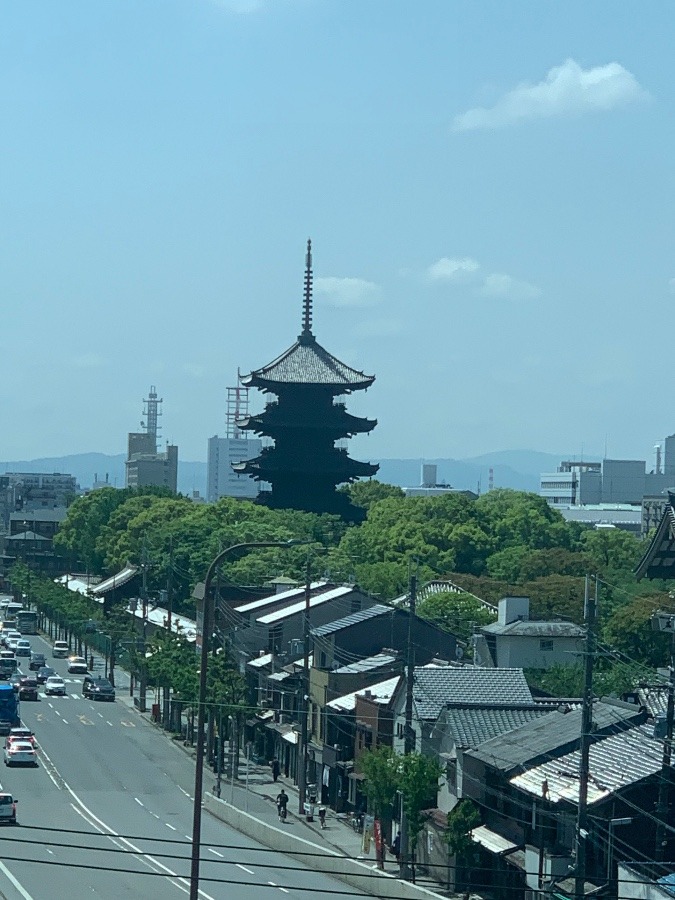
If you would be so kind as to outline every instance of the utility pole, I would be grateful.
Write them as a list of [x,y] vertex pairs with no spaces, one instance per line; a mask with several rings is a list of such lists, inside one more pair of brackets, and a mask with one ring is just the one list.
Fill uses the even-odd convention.
[[[414,659],[413,630],[416,608],[417,579],[416,574],[411,574],[409,584],[409,612],[406,657],[406,693],[404,739],[404,755],[409,755],[415,751],[416,738],[412,723],[413,711]],[[401,809],[400,848],[400,877],[408,880],[410,871],[409,860],[409,835],[407,817],[402,802]]]
[[142,713],[146,711],[147,691],[147,679],[145,662],[146,640],[148,605],[147,582],[148,559],[147,548],[144,537],[142,549],[142,648],[142,657],[140,668],[139,709]]
[[303,672],[300,699],[298,706],[301,728],[300,742],[298,746],[297,765],[297,776],[299,796],[299,815],[304,815],[305,810],[307,775],[307,756],[310,679],[309,666],[310,644],[310,628],[309,623],[311,591],[310,552],[308,549],[306,564],[304,600],[303,649]]
[[668,693],[666,717],[666,733],[664,739],[661,774],[656,812],[658,819],[657,823],[655,849],[655,860],[662,863],[665,859],[665,853],[667,846],[666,827],[669,811],[669,790],[672,774],[671,763],[672,759],[673,727],[675,707],[675,615],[657,612],[652,619],[652,626],[655,630],[669,632],[671,636],[670,649]]
[[595,590],[592,595],[589,590],[589,577],[587,574],[585,581],[586,646],[584,660],[584,682],[580,747],[579,788],[578,809],[576,829],[575,878],[575,900],[585,900],[586,866],[586,844],[588,837],[587,803],[588,795],[590,739],[592,727],[593,697],[593,670],[595,650],[595,636],[598,590],[598,581],[595,577]]

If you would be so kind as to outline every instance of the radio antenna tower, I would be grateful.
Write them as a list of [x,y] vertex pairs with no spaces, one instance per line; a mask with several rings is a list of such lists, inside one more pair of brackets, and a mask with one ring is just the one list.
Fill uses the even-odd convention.
[[152,384],[148,398],[143,400],[144,406],[143,413],[144,421],[141,421],[141,427],[144,428],[145,432],[153,438],[155,447],[155,452],[157,452],[157,444],[159,433],[162,427],[158,425],[158,420],[162,413],[160,406],[163,402],[162,398],[157,398],[156,387]]

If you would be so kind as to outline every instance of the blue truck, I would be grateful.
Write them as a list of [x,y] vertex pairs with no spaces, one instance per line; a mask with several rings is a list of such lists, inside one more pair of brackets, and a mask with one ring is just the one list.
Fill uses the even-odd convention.
[[4,682],[0,682],[0,735],[7,735],[12,727],[17,727],[21,724],[20,719],[20,706],[12,684]]

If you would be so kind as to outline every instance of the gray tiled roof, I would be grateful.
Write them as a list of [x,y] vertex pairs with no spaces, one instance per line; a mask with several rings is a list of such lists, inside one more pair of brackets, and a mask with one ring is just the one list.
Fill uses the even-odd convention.
[[519,727],[535,719],[548,714],[550,710],[543,706],[511,707],[487,707],[447,708],[442,711],[438,724],[439,728],[449,732],[456,747],[465,748],[476,747],[492,738]]
[[471,666],[453,667],[415,667],[414,674],[413,695],[417,713],[420,719],[435,721],[444,705],[452,704],[464,707],[468,705],[497,706],[513,706],[517,704],[531,704],[533,700],[531,693],[521,669],[480,668]]
[[[505,771],[522,769],[526,764],[545,759],[553,754],[569,752],[580,740],[582,710],[578,708],[568,712],[560,711],[552,712],[498,737],[489,740],[469,752],[470,757],[478,759],[493,768]],[[624,704],[618,701],[595,701],[593,708],[594,738],[627,728],[644,720],[645,714],[634,705]]]
[[291,383],[336,386],[357,390],[370,386],[374,380],[374,376],[369,376],[358,370],[353,369],[333,356],[313,339],[297,341],[286,351],[270,363],[242,378],[242,383],[246,385],[263,386],[267,384]]
[[518,620],[502,626],[496,623],[483,626],[480,630],[484,633],[502,635],[524,636],[531,637],[568,637],[579,638],[585,636],[585,631],[582,627],[570,622],[560,621],[524,621]]
[[376,617],[381,616],[392,611],[391,607],[381,604],[376,604],[373,606],[359,611],[316,628],[311,629],[312,636],[319,637],[323,637],[349,627],[360,622]]

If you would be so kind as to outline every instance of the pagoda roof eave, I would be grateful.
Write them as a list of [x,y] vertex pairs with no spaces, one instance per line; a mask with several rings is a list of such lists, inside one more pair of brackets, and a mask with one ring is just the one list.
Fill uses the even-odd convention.
[[669,501],[665,508],[660,522],[646,551],[634,570],[635,578],[640,581],[643,577],[653,578],[670,579],[675,577],[675,495],[669,491]]
[[340,392],[348,392],[365,389],[373,384],[376,376],[370,376],[345,364],[332,355],[315,340],[302,335],[294,344],[278,357],[268,364],[240,378],[241,382],[245,387],[254,387],[276,393],[276,387],[289,385],[327,387]]

